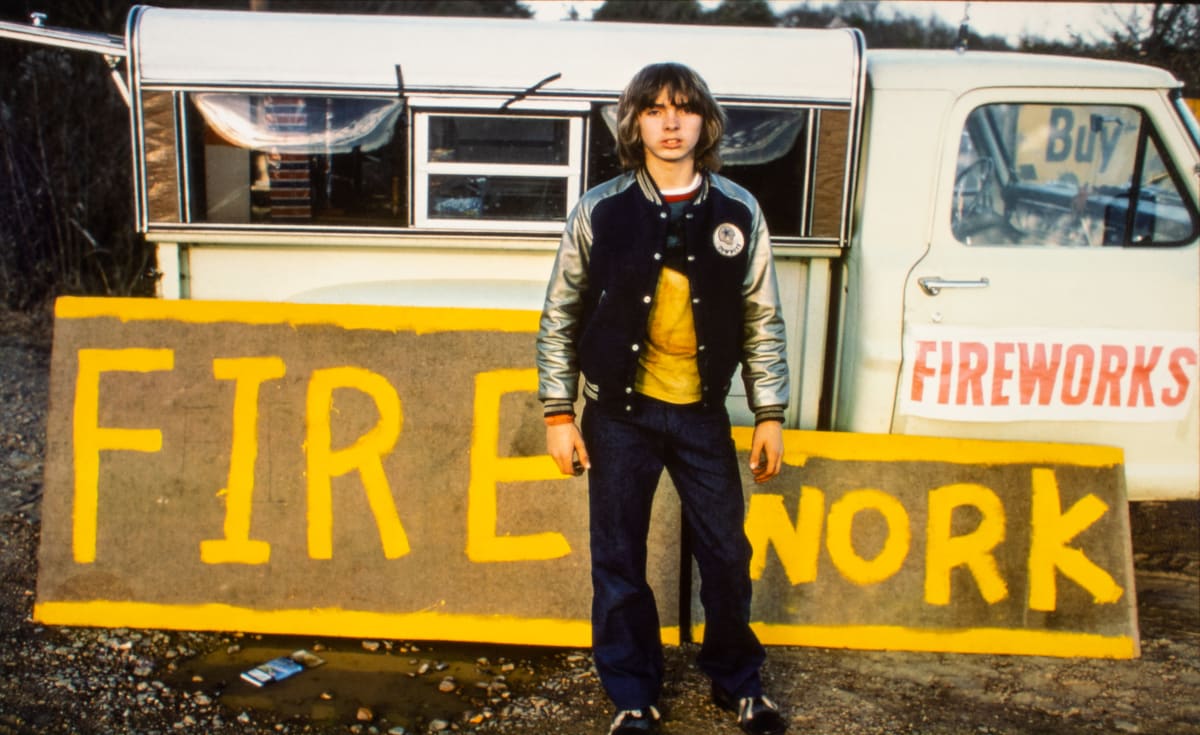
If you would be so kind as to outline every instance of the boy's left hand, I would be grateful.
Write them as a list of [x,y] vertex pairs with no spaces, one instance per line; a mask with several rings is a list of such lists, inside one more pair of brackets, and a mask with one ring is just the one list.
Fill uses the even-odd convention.
[[764,483],[779,474],[782,468],[783,442],[781,421],[763,421],[756,425],[753,433],[752,446],[750,454],[750,467],[756,483]]

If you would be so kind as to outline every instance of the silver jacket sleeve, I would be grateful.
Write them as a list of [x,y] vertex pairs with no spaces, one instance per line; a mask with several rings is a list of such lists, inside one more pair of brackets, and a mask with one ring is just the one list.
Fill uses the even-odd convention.
[[759,415],[764,408],[775,407],[781,415],[789,400],[789,378],[786,353],[786,333],[769,235],[761,209],[756,208],[753,231],[749,244],[751,250],[743,287],[743,317],[742,376],[750,409]]
[[547,413],[570,411],[578,394],[579,372],[576,350],[576,339],[583,307],[583,297],[588,285],[588,261],[592,238],[589,206],[586,198],[571,214],[566,224],[547,289],[538,331],[536,357],[539,380],[538,395]]

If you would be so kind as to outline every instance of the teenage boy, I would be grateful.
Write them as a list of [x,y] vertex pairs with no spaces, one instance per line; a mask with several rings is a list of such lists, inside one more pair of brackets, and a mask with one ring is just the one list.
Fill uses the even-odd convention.
[[[588,191],[568,218],[548,288],[538,338],[539,397],[544,406],[548,451],[564,475],[588,471],[593,600],[592,625],[594,659],[603,684],[617,711],[609,733],[623,735],[657,731],[663,672],[662,644],[655,600],[646,580],[646,545],[653,496],[664,467],[677,488],[701,575],[706,630],[697,663],[710,678],[715,703],[736,713],[742,730],[757,735],[784,733],[787,724],[775,704],[764,696],[759,671],[766,654],[750,627],[750,546],[743,529],[744,500],[725,400],[739,362],[756,420],[749,465],[757,483],[779,474],[782,458],[782,420],[788,397],[784,330],[768,234],[761,209],[750,193],[717,174],[724,115],[702,79],[686,65],[663,63],[645,67],[631,80],[618,102],[618,151],[625,173]],[[586,403],[580,427],[575,425],[574,406],[582,372]]]

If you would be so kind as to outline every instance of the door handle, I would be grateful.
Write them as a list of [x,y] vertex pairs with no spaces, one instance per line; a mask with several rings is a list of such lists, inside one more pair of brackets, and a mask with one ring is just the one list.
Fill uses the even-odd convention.
[[987,277],[982,277],[977,280],[958,280],[944,279],[938,276],[918,278],[918,283],[923,291],[930,296],[936,296],[944,288],[985,288],[991,283]]

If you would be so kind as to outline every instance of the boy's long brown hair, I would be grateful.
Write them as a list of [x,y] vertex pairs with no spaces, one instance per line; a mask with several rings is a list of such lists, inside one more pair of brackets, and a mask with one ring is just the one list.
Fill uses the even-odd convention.
[[698,169],[714,172],[719,171],[721,163],[718,147],[725,125],[725,114],[712,95],[703,79],[692,69],[680,63],[667,62],[648,65],[639,71],[625,88],[618,102],[618,131],[617,150],[622,167],[626,170],[639,169],[644,163],[645,154],[638,123],[638,114],[654,105],[661,91],[666,88],[669,97],[676,106],[685,107],[702,116],[703,124],[699,140],[695,150],[695,161]]

